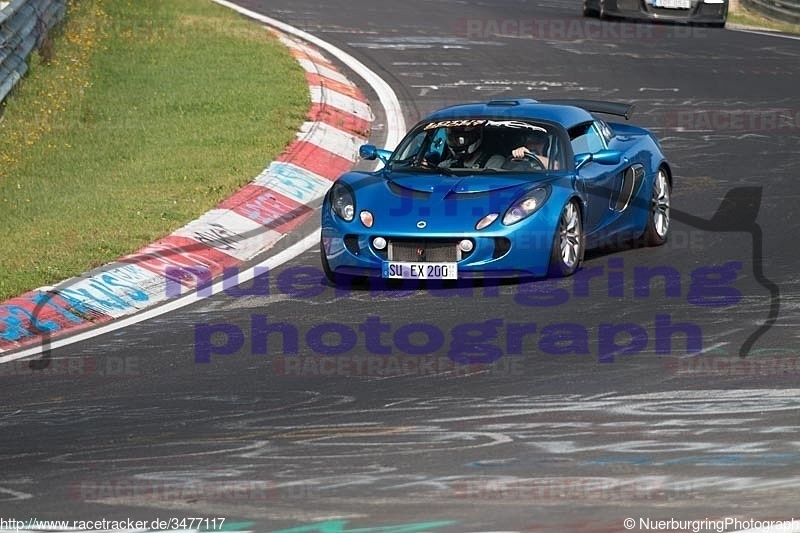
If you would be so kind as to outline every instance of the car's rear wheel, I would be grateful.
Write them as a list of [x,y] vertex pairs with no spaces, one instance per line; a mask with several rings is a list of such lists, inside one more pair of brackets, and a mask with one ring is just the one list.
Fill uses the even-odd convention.
[[599,11],[596,9],[589,7],[589,0],[584,0],[583,5],[583,16],[588,17],[594,17],[599,16]]
[[561,213],[552,248],[548,275],[555,277],[564,277],[572,275],[580,266],[583,260],[585,249],[585,237],[580,209],[575,201],[571,200],[564,207]]
[[653,191],[651,197],[648,220],[644,235],[646,243],[650,246],[659,246],[664,244],[667,240],[671,222],[670,215],[671,188],[667,174],[664,168],[659,168],[653,184]]

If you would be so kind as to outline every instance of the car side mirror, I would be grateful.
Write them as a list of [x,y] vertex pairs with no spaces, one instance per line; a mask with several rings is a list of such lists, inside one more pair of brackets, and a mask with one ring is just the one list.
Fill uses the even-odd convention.
[[617,150],[613,150],[605,149],[593,154],[591,153],[576,154],[574,159],[576,170],[590,162],[596,162],[603,165],[614,165],[619,164],[622,158],[622,153]]
[[359,147],[359,155],[362,159],[369,160],[373,160],[378,159],[384,163],[384,165],[388,163],[388,160],[391,155],[391,152],[387,150],[379,149],[374,145],[366,144]]
[[366,144],[360,146],[359,151],[359,155],[362,159],[369,160],[375,160],[377,157],[377,149],[375,145]]

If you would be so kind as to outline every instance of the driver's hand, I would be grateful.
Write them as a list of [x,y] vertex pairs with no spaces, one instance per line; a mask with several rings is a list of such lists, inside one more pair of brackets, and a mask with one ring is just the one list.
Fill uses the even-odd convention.
[[513,150],[512,149],[512,154],[513,158],[517,159],[521,159],[525,157],[525,155],[531,153],[526,147],[519,147]]

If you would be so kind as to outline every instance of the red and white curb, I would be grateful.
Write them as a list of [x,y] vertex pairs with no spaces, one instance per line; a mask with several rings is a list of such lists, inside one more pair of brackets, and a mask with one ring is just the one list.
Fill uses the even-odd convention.
[[[313,214],[310,204],[320,199],[338,176],[352,168],[358,156],[358,147],[365,142],[373,117],[365,96],[321,52],[282,32],[279,36],[306,72],[312,103],[308,121],[303,124],[294,142],[266,169],[249,184],[208,212],[166,237],[101,269],[99,273],[77,277],[51,288],[32,291],[0,304],[0,353],[35,344],[89,327],[127,317],[163,303],[170,298],[169,286],[191,290],[220,276],[224,269],[242,265],[268,250]],[[302,37],[311,37],[295,29],[253,13],[244,14]],[[24,355],[0,356],[0,362]],[[376,88],[382,99],[386,97],[385,88]],[[387,143],[397,144],[396,133]],[[241,275],[239,281],[244,281],[248,276]],[[335,48],[339,55],[347,55]],[[395,111],[387,109],[387,116]]]

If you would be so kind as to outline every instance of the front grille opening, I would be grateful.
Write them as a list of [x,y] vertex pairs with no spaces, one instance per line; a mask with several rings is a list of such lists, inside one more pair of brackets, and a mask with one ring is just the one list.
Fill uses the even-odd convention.
[[457,246],[457,241],[449,240],[444,241],[434,240],[418,240],[412,241],[394,240],[389,242],[389,260],[396,261],[421,262],[455,262],[462,259],[462,253]]
[[360,252],[358,242],[358,235],[346,235],[344,238],[344,243],[346,248],[351,254],[355,255],[359,255]]
[[494,245],[493,258],[496,259],[501,257],[505,255],[510,250],[511,242],[508,238],[503,237],[494,238]]

